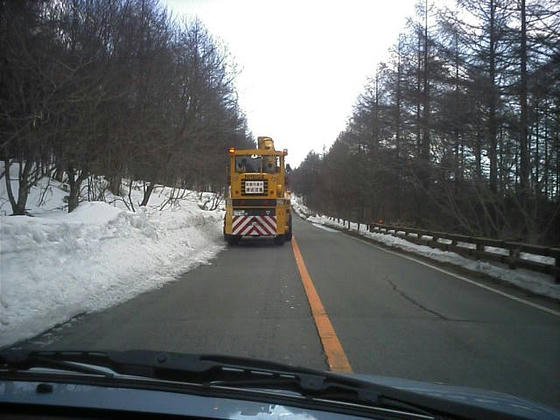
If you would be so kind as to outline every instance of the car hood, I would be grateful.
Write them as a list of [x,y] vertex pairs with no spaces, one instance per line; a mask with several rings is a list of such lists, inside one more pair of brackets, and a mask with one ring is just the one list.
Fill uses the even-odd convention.
[[541,419],[560,418],[560,410],[529,400],[517,397],[510,394],[471,387],[449,385],[441,383],[425,382],[400,378],[359,374],[343,374],[346,376],[376,384],[400,389],[425,395],[439,398],[453,402],[459,402],[488,409],[496,409],[510,415],[530,418]]

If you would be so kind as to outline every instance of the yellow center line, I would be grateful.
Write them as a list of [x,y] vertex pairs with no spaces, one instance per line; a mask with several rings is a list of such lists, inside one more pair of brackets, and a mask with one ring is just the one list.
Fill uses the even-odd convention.
[[326,355],[328,364],[331,371],[351,373],[352,369],[344,351],[321,301],[309,274],[294,236],[291,241],[292,246],[296,262],[306,294],[320,339]]

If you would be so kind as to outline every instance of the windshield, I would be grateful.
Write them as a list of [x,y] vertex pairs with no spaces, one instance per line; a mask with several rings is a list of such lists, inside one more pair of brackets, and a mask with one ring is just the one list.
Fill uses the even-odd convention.
[[328,371],[465,387],[501,392],[560,408],[560,2],[549,0],[248,1],[117,0],[0,1],[0,349],[146,350],[245,357]]
[[236,172],[242,173],[251,172],[262,172],[262,163],[263,161],[262,156],[257,156],[243,155],[241,156],[235,156],[235,168]]
[[263,172],[268,173],[276,173],[280,171],[280,158],[277,156],[244,155],[243,155],[235,155],[235,171],[239,173]]

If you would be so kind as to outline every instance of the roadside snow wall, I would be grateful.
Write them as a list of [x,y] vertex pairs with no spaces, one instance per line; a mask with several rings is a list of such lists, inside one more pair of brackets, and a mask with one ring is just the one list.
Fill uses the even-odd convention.
[[[46,184],[40,184],[32,189],[29,199],[31,216],[4,216],[12,212],[5,198],[5,187],[0,190],[0,347],[34,336],[79,314],[100,310],[129,299],[145,291],[159,287],[200,264],[207,263],[222,249],[222,210],[204,211],[199,206],[200,194],[186,191],[187,197],[160,211],[160,207],[170,194],[171,188],[160,188],[154,192],[148,208],[138,208],[136,213],[120,208],[118,199],[113,206],[104,202],[84,202],[71,214],[66,213],[62,199],[65,194],[60,185],[52,180],[44,201],[37,207]],[[141,191],[137,189],[132,192],[136,202],[141,201]]]

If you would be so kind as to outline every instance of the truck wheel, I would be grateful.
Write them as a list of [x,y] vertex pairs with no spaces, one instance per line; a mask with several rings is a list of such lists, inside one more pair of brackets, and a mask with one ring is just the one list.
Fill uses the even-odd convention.
[[292,219],[290,216],[289,225],[288,224],[289,228],[288,234],[287,232],[284,236],[284,237],[286,241],[291,241],[292,237]]
[[280,246],[284,244],[284,239],[285,241],[284,235],[279,235],[274,238],[274,242],[275,244]]
[[225,234],[224,236],[228,244],[228,245],[233,246],[237,245],[240,239],[238,236],[230,235]]

